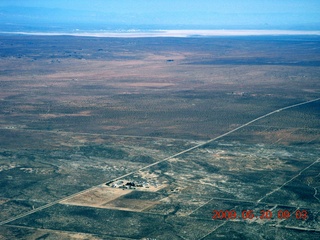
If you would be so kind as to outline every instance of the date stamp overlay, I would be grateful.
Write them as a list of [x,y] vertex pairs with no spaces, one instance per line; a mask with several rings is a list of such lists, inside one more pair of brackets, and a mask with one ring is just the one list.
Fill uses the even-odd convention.
[[260,210],[260,212],[255,212],[252,210],[246,209],[248,210],[243,210],[240,212],[235,211],[237,210],[213,210],[212,213],[212,219],[215,220],[223,220],[242,219],[246,220],[257,219],[266,220],[275,219],[286,220],[290,218],[293,218],[299,220],[307,220],[308,218],[308,211],[306,210],[296,210],[296,211],[292,213],[288,210],[279,210],[276,212],[274,212],[270,210]]

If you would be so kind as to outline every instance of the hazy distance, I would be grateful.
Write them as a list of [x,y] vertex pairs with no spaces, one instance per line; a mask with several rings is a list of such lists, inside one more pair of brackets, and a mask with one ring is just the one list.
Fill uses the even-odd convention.
[[245,0],[241,1],[235,0],[224,1],[220,0],[213,1],[205,0],[192,1],[176,0],[149,1],[143,0],[112,0],[108,1],[96,0],[90,1],[86,0],[52,1],[20,0],[14,1],[0,1],[0,8],[0,31],[7,32],[25,31],[30,32],[58,32],[91,31],[164,30],[202,29],[211,30],[217,29],[272,30],[320,30],[320,1],[314,0],[307,0],[303,1],[297,0],[267,1]]

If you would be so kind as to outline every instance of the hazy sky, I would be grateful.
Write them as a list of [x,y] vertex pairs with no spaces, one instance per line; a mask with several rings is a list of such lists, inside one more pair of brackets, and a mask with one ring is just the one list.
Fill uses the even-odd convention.
[[127,28],[136,28],[143,25],[157,27],[181,28],[225,28],[288,29],[320,29],[320,0],[51,0],[0,0],[0,22],[4,23],[3,26],[26,25],[37,27],[71,25],[76,28],[94,28],[98,27],[103,28],[115,28],[119,26],[124,26]]

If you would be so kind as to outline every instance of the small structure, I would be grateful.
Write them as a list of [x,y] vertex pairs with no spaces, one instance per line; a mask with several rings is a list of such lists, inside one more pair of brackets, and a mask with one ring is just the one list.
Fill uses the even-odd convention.
[[127,181],[126,186],[133,187],[135,186],[135,183],[133,182],[128,182]]

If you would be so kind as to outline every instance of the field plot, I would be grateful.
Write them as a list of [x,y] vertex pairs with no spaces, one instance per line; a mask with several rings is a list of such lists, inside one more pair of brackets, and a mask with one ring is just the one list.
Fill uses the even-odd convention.
[[320,38],[315,36],[290,36],[187,38],[108,38],[1,35],[0,41],[0,239],[237,239],[320,239],[320,80]]
[[107,203],[111,201],[116,199],[121,196],[127,194],[131,192],[130,190],[125,190],[113,188],[105,187],[100,187],[87,192],[76,196],[70,199],[62,201],[61,203],[66,204],[85,206],[102,207]]
[[[132,199],[120,198],[123,196],[132,192],[134,190],[127,189],[113,188],[106,186],[101,186],[94,189],[81,194],[75,196],[69,199],[65,200],[61,202],[62,204],[82,206],[86,206],[102,208],[118,209],[122,210],[137,211],[139,212],[151,207],[159,202],[155,201],[136,199]],[[148,190],[152,191],[159,190],[157,189],[148,188]]]

